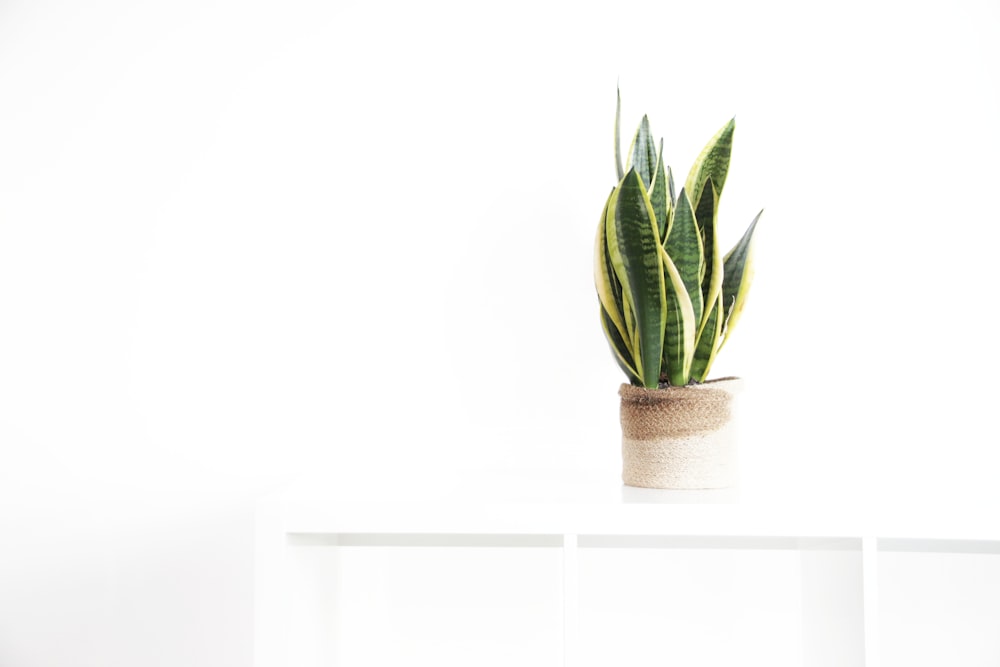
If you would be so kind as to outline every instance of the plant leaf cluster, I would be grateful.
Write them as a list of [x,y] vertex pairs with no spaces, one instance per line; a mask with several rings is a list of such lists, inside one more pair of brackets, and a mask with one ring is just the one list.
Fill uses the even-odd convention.
[[615,156],[618,181],[609,196],[600,219],[595,246],[595,279],[600,305],[602,327],[618,364],[633,384],[653,389],[664,385],[679,386],[705,381],[716,357],[739,318],[753,274],[753,243],[759,212],[735,246],[723,257],[717,237],[718,202],[728,175],[735,121],[731,119],[712,137],[695,162],[680,192],[676,194],[671,169],[664,163],[662,138],[657,146],[650,131],[648,118],[644,116],[635,134],[623,168],[620,147],[620,94],[615,119]]

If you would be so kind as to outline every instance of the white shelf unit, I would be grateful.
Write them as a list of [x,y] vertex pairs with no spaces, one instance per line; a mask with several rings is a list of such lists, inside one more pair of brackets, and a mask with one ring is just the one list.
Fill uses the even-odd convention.
[[[389,664],[498,665],[593,667],[614,664],[752,665],[822,667],[885,667],[956,664],[972,667],[1000,664],[1000,541],[986,529],[960,540],[953,525],[915,533],[908,521],[799,508],[791,512],[726,504],[631,503],[623,496],[531,498],[493,503],[488,497],[355,501],[296,490],[275,495],[259,505],[257,534],[256,667],[364,667]],[[949,648],[949,637],[962,639],[961,646]]]

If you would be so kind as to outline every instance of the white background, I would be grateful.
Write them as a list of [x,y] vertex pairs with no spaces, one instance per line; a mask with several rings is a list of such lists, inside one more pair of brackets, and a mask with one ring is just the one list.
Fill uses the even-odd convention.
[[0,7],[0,666],[250,665],[252,624],[252,501],[303,471],[384,487],[400,477],[460,470],[589,469],[617,476],[617,384],[622,380],[599,330],[591,272],[591,246],[598,214],[614,179],[611,139],[616,82],[621,84],[625,136],[646,112],[680,181],[708,137],[732,115],[738,117],[733,162],[721,209],[722,241],[728,248],[762,206],[756,282],[744,316],[715,371],[747,378],[742,425],[746,498],[754,502],[890,507],[988,517],[995,478],[995,280],[998,86],[997,5],[989,1],[792,3],[439,3],[4,0]]

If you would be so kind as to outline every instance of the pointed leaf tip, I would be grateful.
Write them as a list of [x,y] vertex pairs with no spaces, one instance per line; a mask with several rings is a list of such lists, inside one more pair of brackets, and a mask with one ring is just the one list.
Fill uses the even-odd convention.
[[616,174],[620,182],[623,175],[620,142],[620,130],[621,102],[620,89],[618,89],[617,94],[616,111],[614,129],[614,146]]

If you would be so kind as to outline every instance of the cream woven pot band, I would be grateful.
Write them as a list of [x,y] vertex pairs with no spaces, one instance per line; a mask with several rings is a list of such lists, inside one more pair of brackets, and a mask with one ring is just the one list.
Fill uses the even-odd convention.
[[621,405],[623,481],[630,486],[671,489],[724,488],[735,484],[736,460],[731,414],[733,397],[743,383],[737,378],[725,378],[691,386],[650,389],[624,384],[620,387]]

